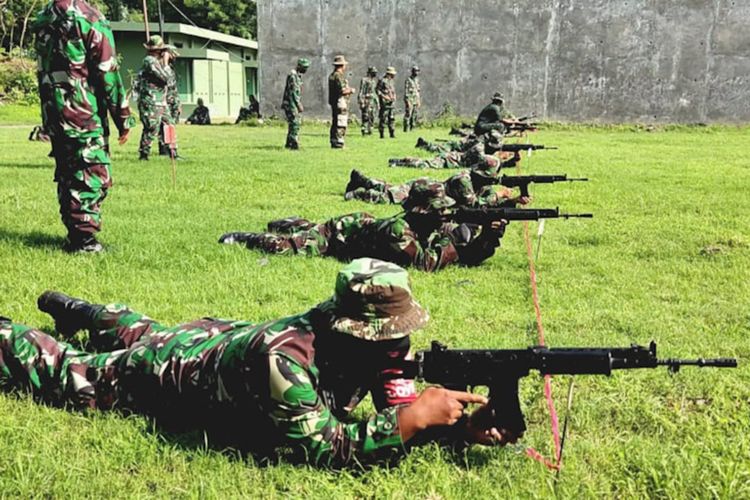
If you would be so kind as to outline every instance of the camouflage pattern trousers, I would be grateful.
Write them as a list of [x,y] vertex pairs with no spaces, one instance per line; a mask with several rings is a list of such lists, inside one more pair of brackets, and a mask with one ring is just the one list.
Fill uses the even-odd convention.
[[375,113],[376,105],[370,104],[361,108],[361,127],[362,135],[372,135],[372,129],[375,123]]
[[[104,307],[95,319],[90,335],[88,352],[80,350],[41,331],[0,318],[0,388],[7,390],[19,390],[31,392],[35,398],[57,406],[70,405],[78,409],[95,408],[105,410],[117,407],[144,410],[150,413],[160,413],[170,409],[158,407],[165,404],[169,394],[187,386],[209,357],[216,355],[210,341],[212,337],[238,326],[241,322],[204,319],[168,328],[122,305],[114,304]],[[181,361],[180,371],[162,379],[160,360],[167,359],[170,353],[181,349],[191,353]]]
[[413,129],[417,125],[418,117],[418,107],[413,103],[407,100],[405,104],[403,127],[404,132]]
[[68,151],[67,154],[55,154],[56,166],[55,180],[57,184],[57,192],[61,219],[68,232],[69,241],[81,240],[88,236],[93,236],[101,230],[101,205],[107,195],[108,190],[112,185],[110,165],[105,163],[88,163],[75,159],[76,153]]
[[332,148],[340,148],[344,146],[348,123],[348,111],[334,108],[332,112],[332,121],[330,129],[330,143]]
[[157,138],[161,130],[162,125],[171,124],[171,117],[166,106],[157,104],[152,106],[140,104],[139,109],[140,118],[143,128],[139,148],[140,155],[149,155],[153,141]]
[[285,110],[286,119],[288,123],[288,130],[285,147],[293,149],[299,149],[299,134],[301,126],[301,118],[299,113],[289,110]]
[[379,113],[379,131],[382,138],[386,126],[387,126],[392,137],[395,132],[395,119],[394,110],[392,105],[381,105]]
[[353,255],[357,257],[356,244],[351,245],[364,227],[376,222],[375,216],[365,212],[357,212],[330,219],[324,223],[315,225],[308,229],[300,230],[292,230],[286,234],[262,233],[256,235],[253,239],[246,242],[247,248],[255,248],[267,253],[284,254],[301,254],[309,256],[323,256],[327,255],[342,258]]

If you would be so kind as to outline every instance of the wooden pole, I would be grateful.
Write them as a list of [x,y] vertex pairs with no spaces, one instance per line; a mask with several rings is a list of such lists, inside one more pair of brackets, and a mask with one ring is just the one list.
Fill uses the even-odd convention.
[[144,22],[146,41],[150,38],[150,34],[148,16],[147,4],[147,0],[142,0],[142,6]]

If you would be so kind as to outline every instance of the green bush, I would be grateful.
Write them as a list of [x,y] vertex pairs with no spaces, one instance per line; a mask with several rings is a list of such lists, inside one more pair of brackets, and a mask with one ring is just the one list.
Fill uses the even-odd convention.
[[35,104],[39,103],[38,87],[34,60],[26,58],[10,56],[0,53],[0,102],[8,103],[31,104]]

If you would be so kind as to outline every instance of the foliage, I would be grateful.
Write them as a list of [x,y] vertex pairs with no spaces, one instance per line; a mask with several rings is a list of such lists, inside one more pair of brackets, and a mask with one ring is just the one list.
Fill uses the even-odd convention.
[[0,102],[7,103],[14,103],[35,104],[39,102],[36,68],[34,61],[21,57],[8,56],[0,52]]
[[[741,367],[731,371],[686,369],[673,376],[658,370],[576,378],[563,471],[558,479],[524,454],[524,444],[551,453],[549,423],[538,376],[525,379],[520,398],[529,418],[523,445],[502,449],[471,448],[464,454],[431,447],[417,450],[397,466],[335,472],[254,459],[214,449],[201,433],[171,434],[155,428],[145,417],[95,413],[87,416],[35,404],[28,396],[0,395],[0,492],[10,498],[53,497],[194,498],[750,498],[750,364],[750,233],[745,216],[750,213],[748,128],[719,128],[645,132],[622,129],[540,130],[531,141],[561,147],[556,151],[539,151],[521,164],[524,172],[591,177],[590,183],[531,187],[535,206],[595,212],[594,220],[547,221],[537,264],[546,338],[552,346],[623,345],[656,339],[663,357],[738,356]],[[26,141],[28,129],[0,127],[0,270],[0,314],[51,330],[53,321],[36,309],[35,297],[45,289],[59,289],[97,301],[122,301],[170,325],[205,315],[258,321],[301,311],[330,296],[339,262],[333,259],[268,256],[236,246],[220,246],[215,241],[226,230],[261,230],[268,220],[295,214],[318,219],[362,209],[384,216],[399,209],[343,201],[342,191],[353,165],[376,177],[398,182],[423,175],[445,179],[451,171],[428,172],[387,167],[386,158],[413,154],[417,133],[400,134],[393,140],[363,137],[351,129],[345,151],[329,149],[327,127],[304,122],[299,152],[283,150],[285,131],[282,127],[179,126],[180,150],[188,160],[177,165],[177,190],[171,189],[169,161],[156,158],[146,164],[137,161],[137,129],[124,149],[114,144],[114,187],[104,204],[104,255],[71,257],[57,250],[65,233],[59,221],[48,145]],[[417,349],[436,339],[454,346],[509,348],[536,343],[522,224],[511,224],[497,254],[478,268],[453,268],[434,274],[411,272],[415,296],[432,313],[429,327],[413,336]],[[554,378],[553,392],[563,419],[569,377]],[[445,131],[434,130],[426,138],[445,136]]]

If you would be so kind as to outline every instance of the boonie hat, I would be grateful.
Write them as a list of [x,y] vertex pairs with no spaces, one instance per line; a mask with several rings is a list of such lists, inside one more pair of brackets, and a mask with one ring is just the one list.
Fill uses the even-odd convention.
[[495,92],[493,95],[492,100],[504,100],[504,95],[500,92]]
[[306,58],[299,58],[297,62],[297,65],[304,68],[309,68],[310,64],[311,64],[310,61]]
[[335,318],[332,324],[333,331],[366,340],[375,341],[399,339],[424,326],[430,318],[428,312],[412,298],[407,270],[395,264],[372,258],[361,258],[353,261],[344,267],[337,275],[334,296],[317,307],[323,310],[331,312]]
[[388,66],[386,69],[386,74],[395,75],[397,74],[396,68],[392,66]]
[[348,63],[343,55],[336,55],[334,58],[333,65],[335,66],[339,66],[348,64]]
[[378,69],[374,66],[370,66],[368,69],[368,73],[373,74],[377,74]]
[[159,35],[151,35],[147,41],[143,46],[148,50],[175,50],[176,48],[171,45],[165,44],[161,36]]
[[413,183],[407,199],[402,203],[402,207],[407,211],[417,213],[428,213],[438,211],[455,205],[455,200],[446,194],[445,187],[442,182],[437,182],[427,179],[419,179]]

